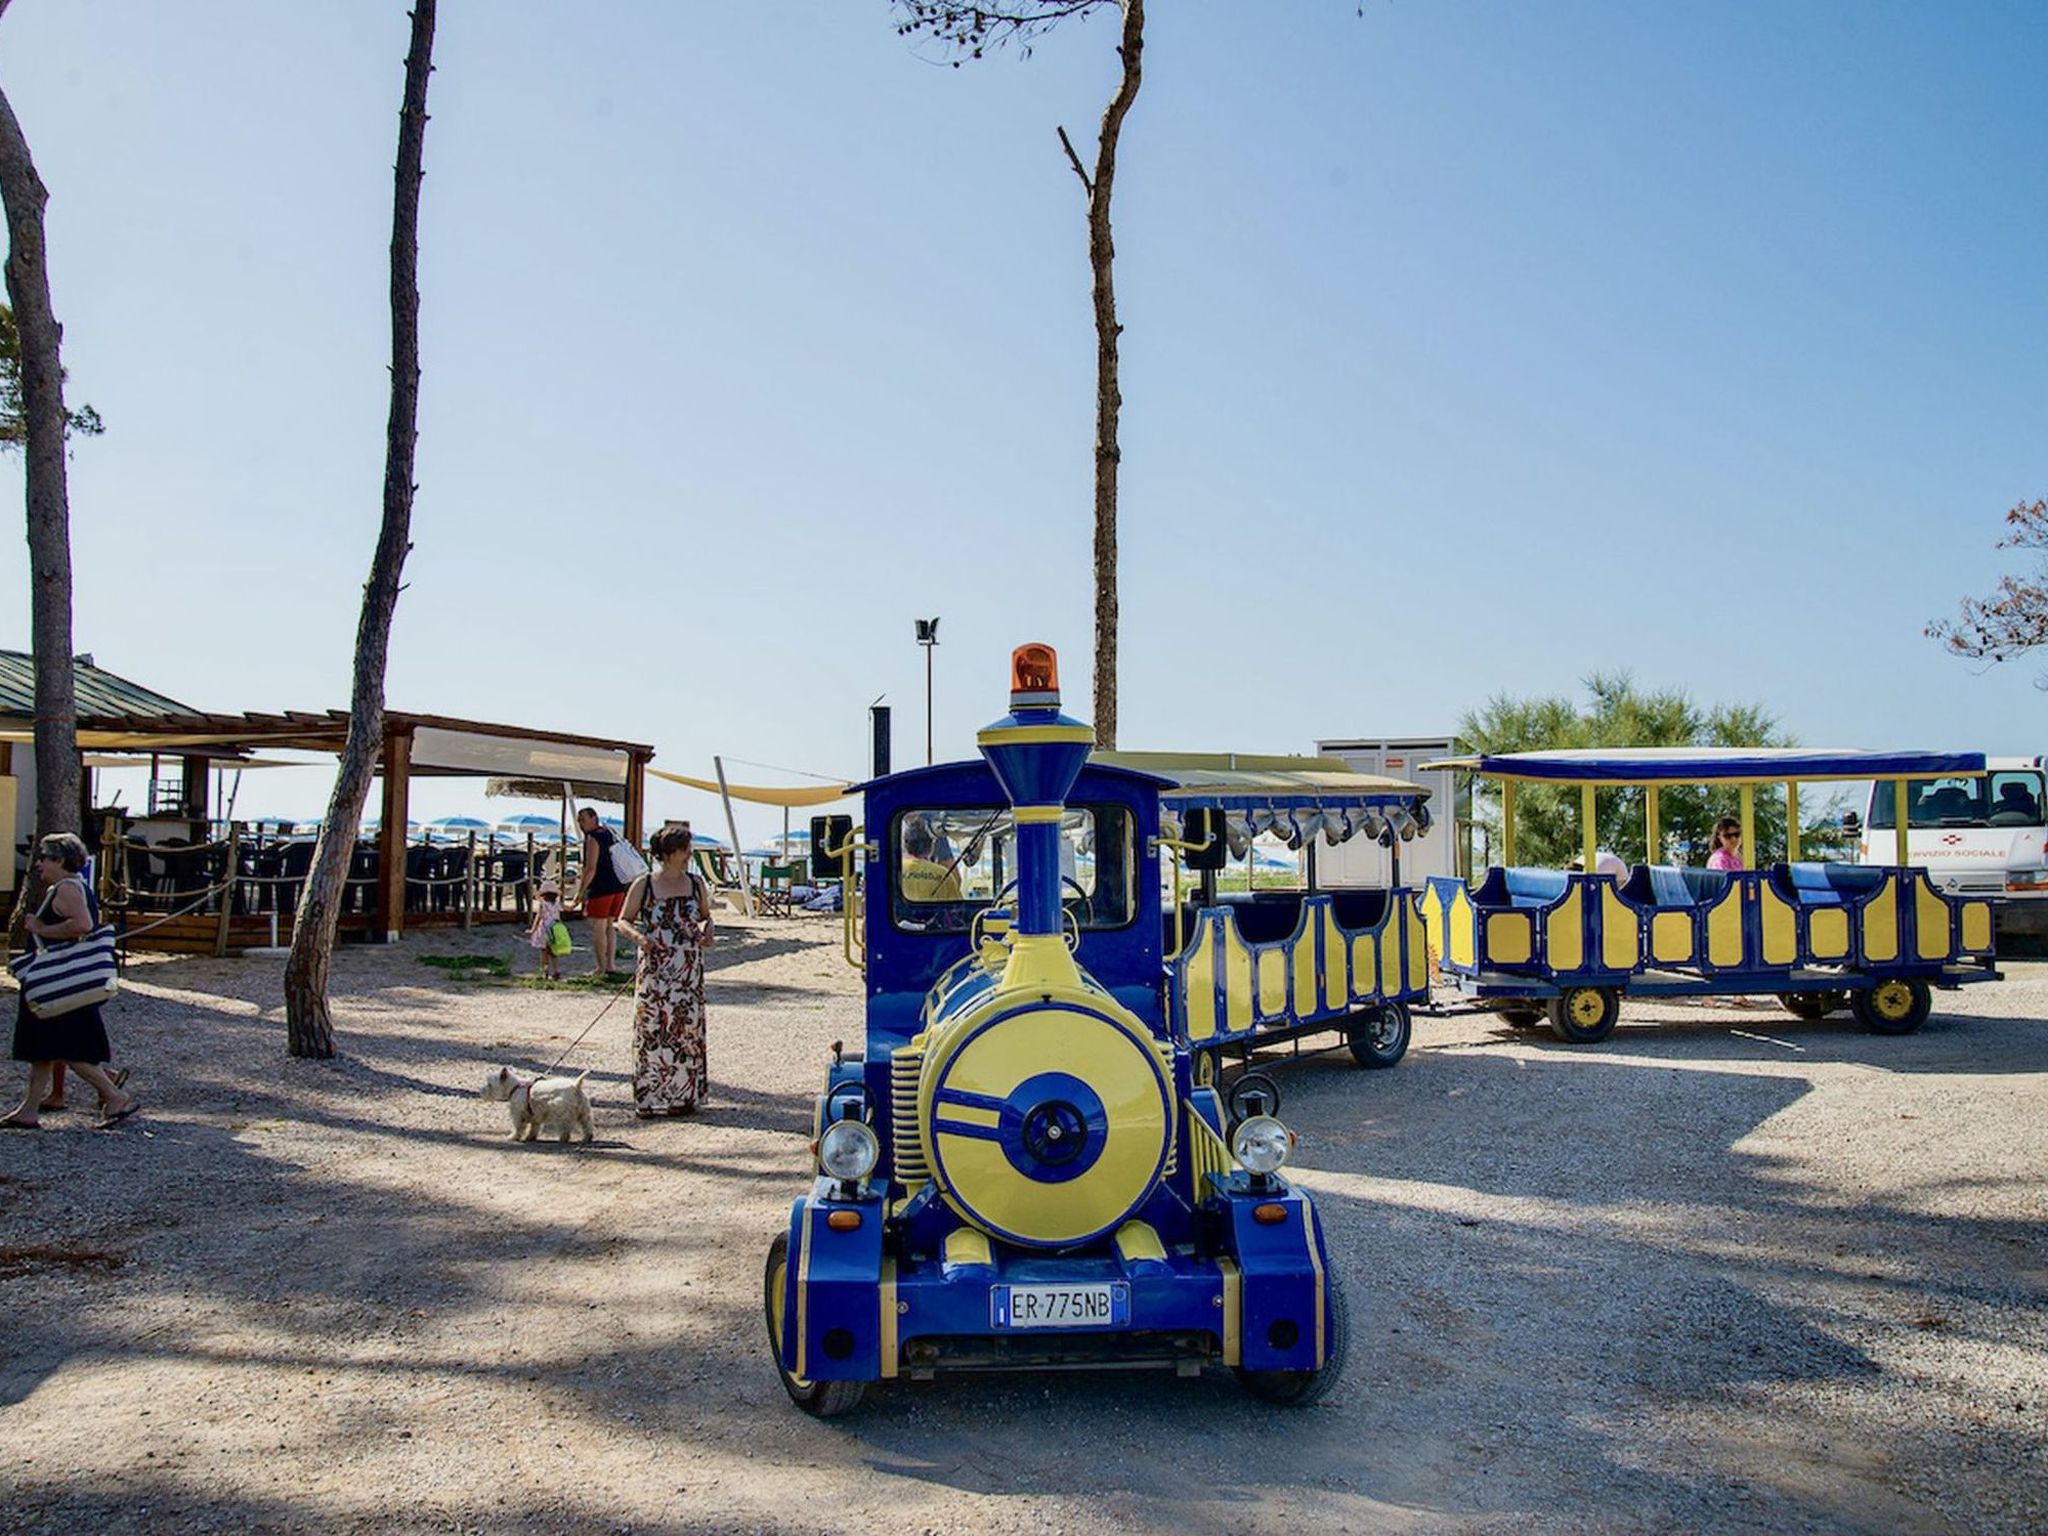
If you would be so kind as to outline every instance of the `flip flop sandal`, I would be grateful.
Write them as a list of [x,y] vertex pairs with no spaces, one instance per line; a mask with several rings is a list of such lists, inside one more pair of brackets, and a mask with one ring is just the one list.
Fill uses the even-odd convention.
[[11,1117],[0,1118],[0,1130],[36,1131],[41,1128],[38,1123],[21,1121]]
[[100,1122],[98,1128],[103,1129],[111,1127],[133,1115],[143,1107],[140,1098],[133,1099],[125,1108],[105,1115]]

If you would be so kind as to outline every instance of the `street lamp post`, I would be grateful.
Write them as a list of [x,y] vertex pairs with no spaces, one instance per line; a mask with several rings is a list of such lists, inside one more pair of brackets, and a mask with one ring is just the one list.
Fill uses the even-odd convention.
[[937,643],[938,617],[915,620],[917,643],[925,648],[927,665],[927,765],[934,762],[932,712],[932,652]]

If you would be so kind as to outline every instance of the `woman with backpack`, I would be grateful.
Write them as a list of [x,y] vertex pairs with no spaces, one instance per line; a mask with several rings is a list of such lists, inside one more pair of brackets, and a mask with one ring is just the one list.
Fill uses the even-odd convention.
[[576,813],[583,839],[578,899],[590,924],[596,976],[610,976],[614,970],[616,940],[613,925],[619,915],[630,881],[647,870],[645,862],[602,823],[596,811],[586,806]]
[[[26,996],[20,996],[12,1048],[13,1059],[31,1064],[24,1100],[0,1124],[9,1129],[34,1129],[51,1090],[54,1068],[61,1061],[97,1091],[105,1125],[119,1122],[140,1107],[140,1100],[123,1089],[102,1067],[112,1056],[99,1004],[43,1015],[29,1008]],[[44,892],[36,911],[24,920],[37,954],[85,936],[98,927],[98,901],[81,875],[88,858],[83,842],[72,834],[46,835],[35,844],[34,873]]]

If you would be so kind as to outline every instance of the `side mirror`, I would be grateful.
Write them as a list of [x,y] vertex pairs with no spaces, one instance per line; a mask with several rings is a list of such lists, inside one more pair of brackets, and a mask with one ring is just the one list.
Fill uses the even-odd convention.
[[818,878],[837,878],[841,871],[841,851],[852,841],[853,821],[849,815],[825,815],[812,817],[810,824],[810,843],[812,864]]
[[1224,815],[1220,810],[1212,808],[1194,808],[1184,813],[1182,839],[1196,848],[1183,854],[1184,867],[1197,872],[1220,871],[1227,866],[1229,852],[1224,833]]

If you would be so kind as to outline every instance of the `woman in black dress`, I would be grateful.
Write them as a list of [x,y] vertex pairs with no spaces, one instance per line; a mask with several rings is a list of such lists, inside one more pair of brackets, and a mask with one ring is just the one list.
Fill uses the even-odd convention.
[[[33,1129],[50,1090],[53,1069],[60,1060],[96,1090],[107,1124],[124,1118],[141,1106],[138,1098],[125,1093],[101,1067],[111,1055],[100,1007],[82,1008],[47,1019],[34,1014],[18,999],[12,1058],[30,1063],[29,1081],[22,1102],[0,1125],[8,1128]],[[37,947],[73,940],[91,932],[98,922],[98,901],[80,875],[88,857],[83,843],[74,835],[59,833],[40,838],[35,848],[34,875],[45,891],[36,912],[26,919],[26,929]]]

